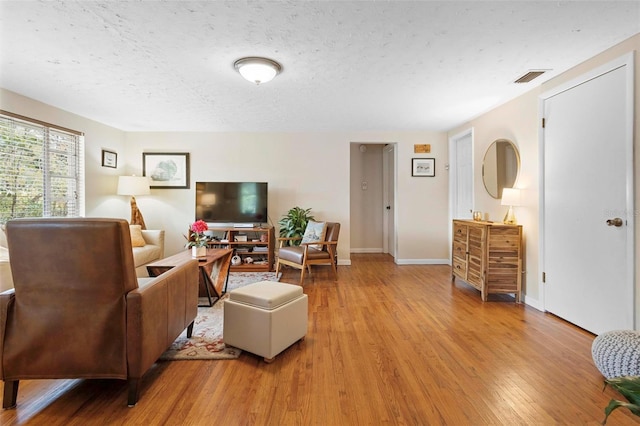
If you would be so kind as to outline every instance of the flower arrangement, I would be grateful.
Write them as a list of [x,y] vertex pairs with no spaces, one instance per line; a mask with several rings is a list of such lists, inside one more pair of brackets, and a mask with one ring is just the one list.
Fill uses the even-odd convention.
[[193,247],[206,247],[207,243],[207,238],[204,233],[204,232],[208,230],[208,225],[203,220],[199,220],[190,225],[190,233],[187,244],[184,246],[188,248]]

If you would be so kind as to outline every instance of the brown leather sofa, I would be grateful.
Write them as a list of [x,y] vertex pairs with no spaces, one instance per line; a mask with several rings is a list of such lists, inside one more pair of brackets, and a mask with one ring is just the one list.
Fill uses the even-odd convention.
[[4,382],[3,409],[16,406],[19,380],[46,379],[124,379],[128,381],[128,404],[133,407],[139,398],[139,380],[186,327],[190,337],[197,311],[198,271],[197,260],[188,260],[158,277],[137,280],[133,257],[128,222],[119,219],[70,218],[66,219],[20,219],[7,222],[7,234],[14,288],[0,294],[0,377]]

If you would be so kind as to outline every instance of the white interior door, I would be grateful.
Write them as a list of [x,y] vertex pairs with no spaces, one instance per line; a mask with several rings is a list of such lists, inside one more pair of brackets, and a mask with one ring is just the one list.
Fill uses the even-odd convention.
[[[633,92],[631,63],[622,62],[626,65],[609,67],[555,93],[543,96],[542,104],[544,123],[542,139],[542,249],[545,309],[595,334],[614,329],[630,329],[634,327],[633,229],[632,102],[630,97]],[[606,221],[621,218],[620,226],[609,226]]]
[[473,195],[474,191],[473,166],[473,137],[472,130],[468,130],[451,138],[449,143],[451,172],[450,179],[450,205],[451,219],[468,219],[472,218],[472,212],[474,208],[474,200]]

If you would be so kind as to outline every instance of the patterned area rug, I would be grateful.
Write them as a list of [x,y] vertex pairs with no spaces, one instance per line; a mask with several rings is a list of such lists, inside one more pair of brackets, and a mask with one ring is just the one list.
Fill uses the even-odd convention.
[[[206,360],[237,359],[242,351],[236,348],[225,346],[223,339],[223,329],[224,301],[228,296],[228,292],[222,298],[215,303],[213,307],[198,307],[198,315],[195,321],[193,333],[191,338],[186,338],[186,330],[181,334],[167,351],[161,356],[159,360]],[[271,281],[279,281],[280,276],[276,277],[275,272],[234,272],[229,274],[227,292],[232,290],[252,283],[266,280]],[[200,300],[201,304],[207,302],[206,298]]]

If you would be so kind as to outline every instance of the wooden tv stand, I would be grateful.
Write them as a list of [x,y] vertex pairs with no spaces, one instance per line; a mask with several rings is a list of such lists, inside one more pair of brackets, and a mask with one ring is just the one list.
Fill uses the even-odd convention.
[[[274,254],[275,240],[274,227],[269,225],[258,227],[212,227],[208,229],[214,232],[219,240],[208,241],[209,247],[218,248],[229,248],[234,250],[234,255],[238,256],[243,260],[240,265],[232,265],[230,270],[234,272],[266,272],[273,271],[275,258]],[[244,260],[250,257],[254,263],[246,263]],[[242,240],[246,237],[246,242]]]

